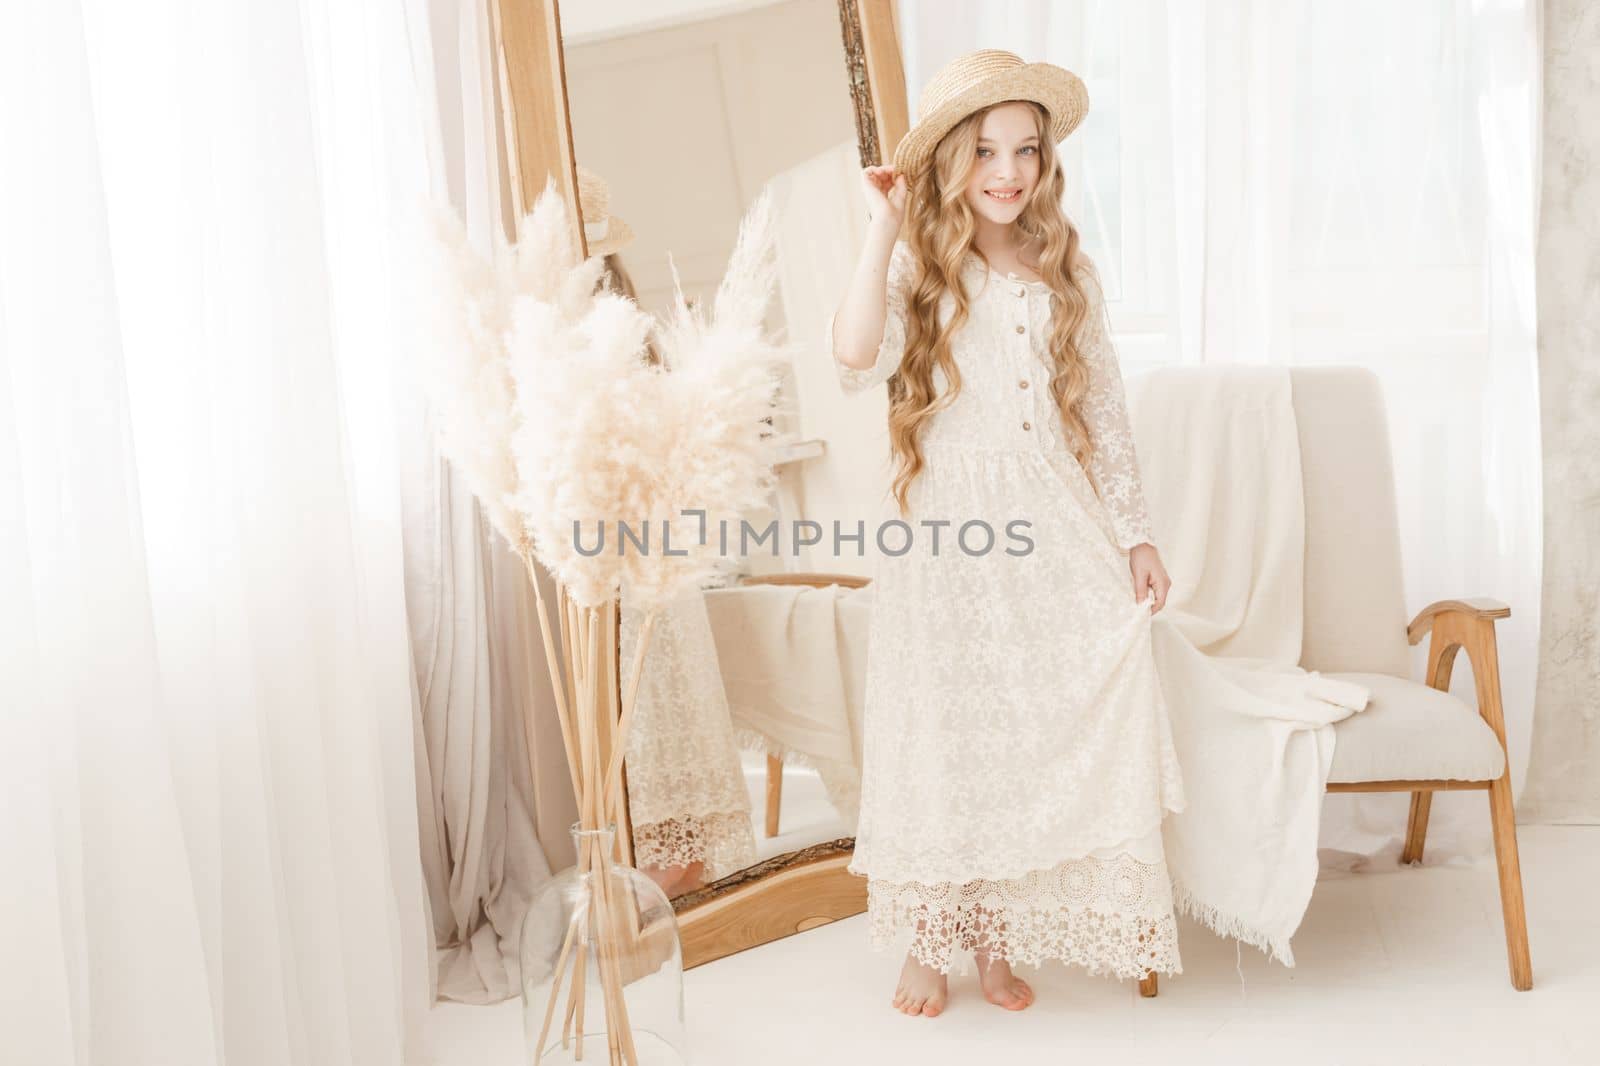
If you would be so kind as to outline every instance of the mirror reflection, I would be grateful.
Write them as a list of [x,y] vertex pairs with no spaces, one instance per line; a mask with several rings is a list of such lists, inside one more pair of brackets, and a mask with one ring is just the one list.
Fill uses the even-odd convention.
[[[871,546],[844,541],[839,552],[831,535],[835,520],[849,533],[881,498],[889,473],[881,393],[847,398],[826,351],[826,329],[863,241],[865,221],[856,126],[836,6],[813,0],[724,7],[694,3],[657,6],[637,17],[611,5],[562,6],[563,51],[583,216],[591,251],[608,253],[608,282],[660,316],[672,307],[673,267],[690,302],[713,296],[747,208],[765,190],[774,197],[779,281],[769,309],[769,329],[794,345],[795,354],[773,422],[778,487],[766,509],[745,519],[759,532],[775,522],[777,538],[752,549],[739,584],[692,591],[660,616],[647,654],[625,768],[635,864],[676,897],[768,859],[853,835],[858,801],[861,701],[870,597]],[[623,601],[620,662],[632,664],[640,618]],[[830,532],[816,544],[791,534],[802,519]]]

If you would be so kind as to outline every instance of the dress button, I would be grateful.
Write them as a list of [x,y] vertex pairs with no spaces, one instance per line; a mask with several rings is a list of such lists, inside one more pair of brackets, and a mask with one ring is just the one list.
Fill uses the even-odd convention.
[[1026,431],[1031,429],[1031,423],[1025,420],[1022,424],[1022,428]]
[[1025,333],[1025,326],[1019,324],[1015,328],[1016,333],[1021,334]]
[[1018,382],[1020,389],[1025,389],[1029,388],[1029,380],[1023,379]]
[[1028,294],[1026,288],[1021,288],[1016,291],[1016,295],[1020,297],[1024,297]]

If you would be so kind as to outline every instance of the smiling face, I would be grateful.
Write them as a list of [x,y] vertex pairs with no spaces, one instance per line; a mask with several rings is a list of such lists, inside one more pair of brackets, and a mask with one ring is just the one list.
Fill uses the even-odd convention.
[[995,107],[982,117],[971,172],[965,188],[965,199],[975,214],[999,224],[1015,222],[1037,186],[1040,173],[1041,146],[1036,113],[1029,105],[1019,102],[1008,102]]

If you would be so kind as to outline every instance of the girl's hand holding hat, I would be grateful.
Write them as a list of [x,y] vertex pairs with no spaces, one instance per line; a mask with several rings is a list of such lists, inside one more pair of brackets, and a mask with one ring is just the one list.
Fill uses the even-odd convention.
[[892,166],[869,166],[862,170],[863,184],[873,224],[891,225],[897,233],[903,219],[908,193],[907,180]]

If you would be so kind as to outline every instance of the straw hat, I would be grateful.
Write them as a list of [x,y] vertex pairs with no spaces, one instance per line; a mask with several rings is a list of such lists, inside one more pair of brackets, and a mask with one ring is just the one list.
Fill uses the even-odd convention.
[[1086,88],[1080,78],[1066,69],[1047,63],[1025,63],[1019,56],[1006,50],[984,49],[957,58],[934,75],[920,94],[918,120],[896,147],[893,163],[896,170],[910,178],[930,163],[936,144],[967,115],[991,105],[1012,100],[1033,101],[1043,106],[1049,114],[1051,137],[1056,144],[1065,139],[1085,117],[1089,104]]
[[600,176],[579,164],[577,168],[579,209],[589,256],[608,254],[619,250],[633,241],[634,233],[624,221],[608,212],[608,185]]

